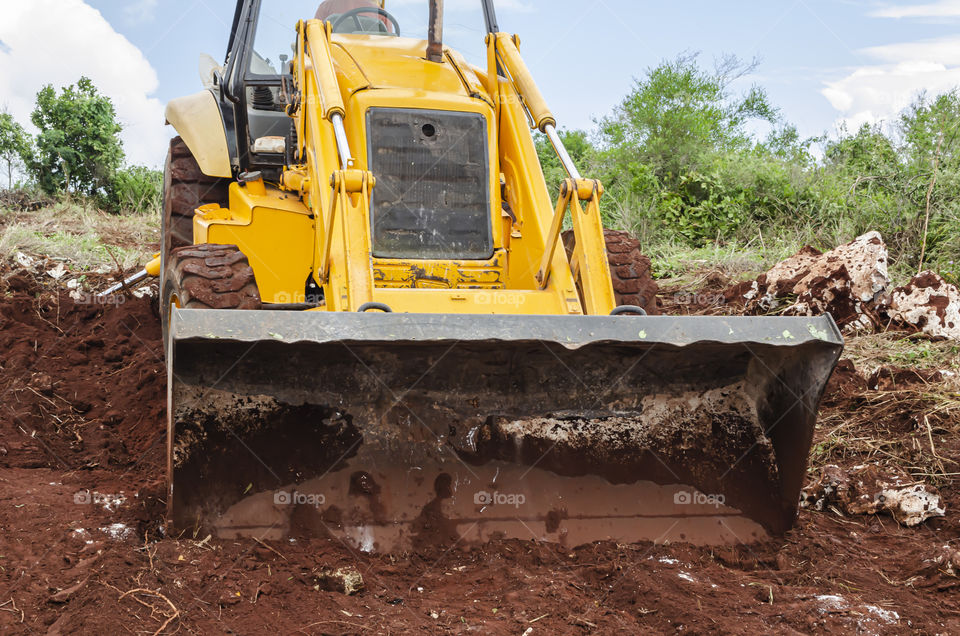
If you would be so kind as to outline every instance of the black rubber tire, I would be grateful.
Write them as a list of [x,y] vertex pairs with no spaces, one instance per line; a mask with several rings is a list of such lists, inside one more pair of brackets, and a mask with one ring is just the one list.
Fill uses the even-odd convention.
[[612,281],[618,306],[634,306],[642,308],[648,315],[655,316],[660,314],[657,302],[658,287],[652,276],[651,260],[641,253],[641,243],[627,232],[611,230],[605,230],[605,240]]
[[[617,307],[626,306],[635,306],[641,308],[650,316],[660,315],[657,298],[659,289],[652,275],[651,260],[641,253],[641,243],[626,231],[604,230],[605,245],[614,293]],[[573,257],[575,237],[573,230],[566,230],[562,236],[568,259]]]
[[228,198],[230,179],[210,177],[202,173],[197,162],[181,137],[175,137],[170,143],[164,171],[162,232],[163,232],[163,252],[165,256],[172,249],[193,243],[192,225],[195,209],[203,205],[215,203],[228,206]]
[[161,317],[164,343],[166,344],[170,311],[173,305],[189,309],[219,309],[258,310],[262,308],[261,299],[253,270],[246,256],[236,246],[203,244],[175,248],[169,253],[161,297]]

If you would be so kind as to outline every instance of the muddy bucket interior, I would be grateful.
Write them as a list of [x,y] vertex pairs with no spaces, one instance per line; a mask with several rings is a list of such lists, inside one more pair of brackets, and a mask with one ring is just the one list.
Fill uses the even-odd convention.
[[793,523],[812,438],[818,401],[842,350],[842,340],[831,318],[524,317],[197,311],[174,310],[171,329],[168,458],[172,489],[169,515],[174,533],[267,537],[314,536],[338,538],[362,550],[388,552],[430,545],[485,541],[497,536],[554,541],[572,546],[594,541],[687,541],[700,544],[747,543],[785,532]]

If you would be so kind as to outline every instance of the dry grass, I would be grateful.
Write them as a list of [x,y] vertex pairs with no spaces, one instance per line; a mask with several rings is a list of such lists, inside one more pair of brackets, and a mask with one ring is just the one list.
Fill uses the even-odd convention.
[[811,470],[815,471],[830,463],[872,463],[893,465],[918,479],[936,485],[953,482],[960,474],[960,377],[953,375],[939,381],[913,385],[897,390],[869,390],[859,395],[851,396],[840,406],[825,410],[820,414],[818,441],[811,454]]
[[847,338],[844,358],[851,360],[862,377],[868,378],[881,368],[894,367],[942,372],[943,378],[924,383],[917,377],[915,382],[892,390],[866,390],[856,395],[847,395],[838,401],[838,406],[823,409],[819,418],[817,440],[811,456],[811,471],[817,471],[828,463],[874,463],[894,466],[928,483],[941,486],[960,477],[960,343],[953,341],[937,341],[923,335],[889,332]]
[[154,215],[110,215],[84,203],[62,202],[36,211],[0,210],[0,259],[10,259],[20,252],[69,261],[74,267],[86,270],[115,270],[113,256],[125,269],[141,265],[149,259],[159,241],[159,218]]
[[851,360],[862,375],[869,376],[881,367],[890,366],[925,369],[944,370],[960,373],[960,342],[952,341],[937,341],[921,334],[906,334],[902,332],[886,332],[847,339],[844,358]]

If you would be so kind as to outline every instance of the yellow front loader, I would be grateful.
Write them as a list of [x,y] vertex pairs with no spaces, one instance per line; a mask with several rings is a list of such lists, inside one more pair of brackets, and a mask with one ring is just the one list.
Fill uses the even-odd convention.
[[[512,537],[576,544],[598,540],[636,541],[749,542],[785,532],[794,521],[820,396],[843,345],[831,318],[690,318],[647,316],[640,306],[617,306],[600,215],[601,183],[581,177],[557,136],[555,121],[520,55],[518,38],[500,32],[491,1],[484,2],[486,64],[474,65],[443,44],[442,2],[429,1],[427,33],[410,37],[399,17],[376,2],[334,2],[339,13],[302,7],[301,20],[284,20],[268,0],[239,0],[227,65],[206,68],[206,91],[171,103],[166,117],[180,132],[168,159],[165,203],[162,296],[170,397],[168,446],[171,532],[192,534],[335,537],[359,549],[384,551]],[[551,199],[534,149],[534,129],[549,137],[570,177]]]

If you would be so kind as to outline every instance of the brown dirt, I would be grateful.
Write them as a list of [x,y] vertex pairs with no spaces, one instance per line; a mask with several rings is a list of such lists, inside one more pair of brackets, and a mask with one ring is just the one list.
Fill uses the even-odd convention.
[[22,189],[10,189],[4,190],[0,189],[0,206],[17,211],[35,211],[54,204],[55,200],[51,197],[39,191],[35,191]]
[[[941,476],[937,485],[947,504],[947,516],[907,530],[887,517],[855,517],[805,510],[784,542],[749,547],[704,549],[680,545],[590,545],[571,550],[544,543],[499,540],[481,548],[423,546],[414,552],[389,556],[359,554],[332,540],[268,542],[161,538],[165,386],[157,316],[147,300],[115,306],[78,305],[59,293],[42,288],[24,271],[0,270],[0,543],[0,634],[124,633],[239,633],[326,634],[433,633],[549,634],[656,633],[807,633],[825,631],[855,634],[960,633],[960,583],[949,564],[935,559],[960,548],[959,498],[950,476]],[[903,409],[889,406],[891,392],[872,392],[854,368],[845,368],[832,383],[817,443],[822,445],[838,424],[858,423],[851,437],[869,437],[883,428],[886,455],[853,445],[820,452],[814,460],[848,466],[902,454],[928,436],[916,423],[925,403],[904,401]],[[935,419],[932,430],[937,454],[954,474],[960,455],[960,437],[948,419]],[[363,575],[364,589],[351,597],[328,589],[325,571],[354,566]]]
[[706,269],[698,274],[694,280],[685,284],[664,284],[660,291],[660,301],[663,315],[731,315],[740,312],[742,305],[738,305],[735,299],[725,297],[725,293],[732,283],[730,275],[719,269]]

